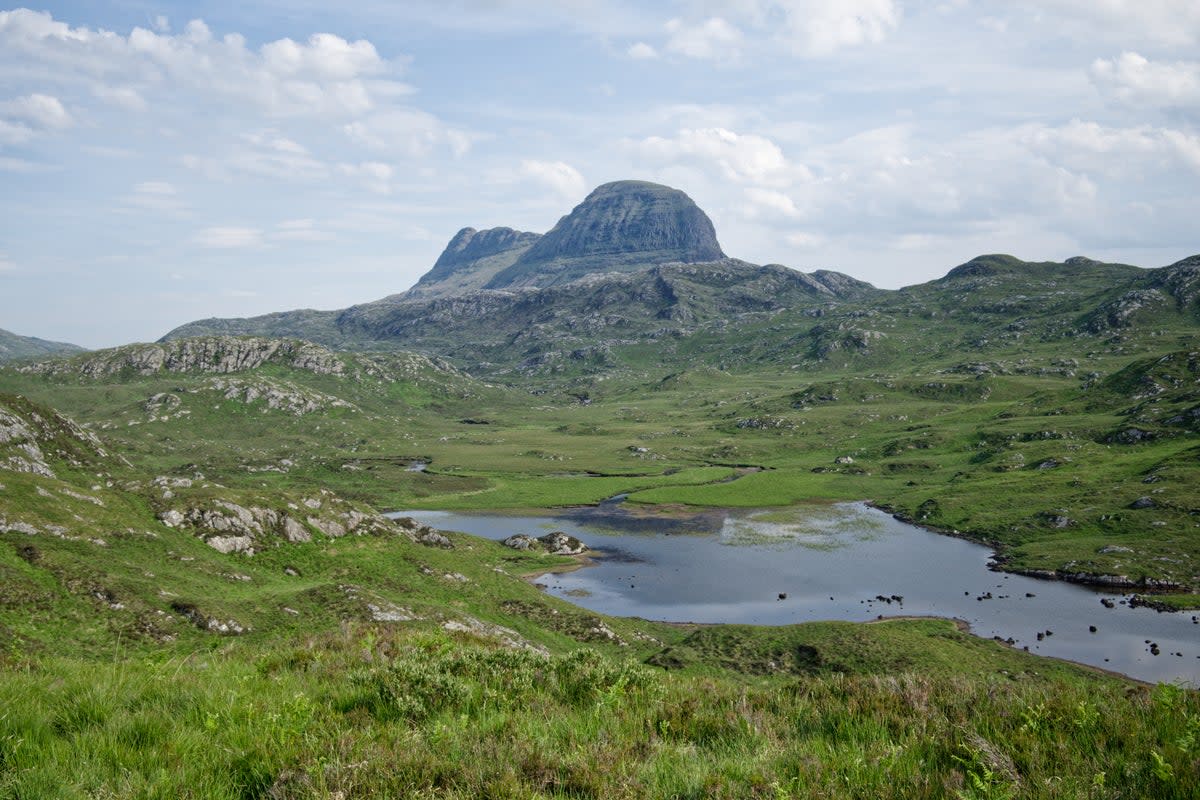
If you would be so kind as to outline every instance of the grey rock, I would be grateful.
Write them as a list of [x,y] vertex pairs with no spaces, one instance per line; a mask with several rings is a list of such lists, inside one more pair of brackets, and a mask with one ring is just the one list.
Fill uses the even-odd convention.
[[537,540],[533,537],[523,534],[515,534],[505,539],[501,542],[504,546],[521,551],[526,551],[536,547]]
[[579,555],[587,551],[587,546],[577,538],[562,531],[555,531],[540,537],[536,540],[550,553],[557,555]]
[[311,541],[311,534],[301,523],[291,517],[285,516],[282,523],[284,535],[289,542],[298,543],[307,542]]
[[206,544],[219,552],[226,554],[237,552],[251,554],[254,552],[254,540],[248,536],[214,536],[205,540]]

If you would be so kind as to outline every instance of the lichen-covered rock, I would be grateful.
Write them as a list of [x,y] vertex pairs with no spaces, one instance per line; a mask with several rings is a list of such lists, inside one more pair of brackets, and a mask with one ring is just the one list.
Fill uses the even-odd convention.
[[501,543],[505,546],[520,551],[527,551],[537,547],[537,540],[533,537],[523,534],[516,534],[506,538]]
[[220,378],[211,380],[210,387],[221,393],[224,399],[252,405],[260,402],[267,410],[277,410],[297,416],[338,408],[357,410],[354,405],[334,396],[301,387],[291,381],[262,378],[249,379],[229,378]]
[[282,522],[283,534],[288,541],[294,543],[309,542],[312,538],[311,533],[300,523],[290,517],[284,517]]
[[307,518],[308,524],[316,528],[326,535],[332,538],[339,538],[347,535],[347,530],[345,526],[335,520],[324,518],[311,516]]
[[562,531],[555,531],[540,537],[535,538],[525,534],[516,534],[505,539],[500,544],[521,551],[529,551],[544,552],[556,555],[580,555],[587,551],[587,546],[577,538]]
[[562,531],[556,531],[538,538],[537,540],[548,553],[559,555],[579,555],[587,551],[587,546],[577,538]]
[[415,543],[452,550],[453,546],[450,540],[431,526],[419,522],[409,517],[399,517],[391,521],[396,529]]

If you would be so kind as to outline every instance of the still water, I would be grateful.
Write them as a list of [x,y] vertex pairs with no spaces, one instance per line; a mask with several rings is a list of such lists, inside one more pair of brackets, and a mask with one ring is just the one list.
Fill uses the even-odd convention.
[[685,518],[648,517],[609,502],[596,508],[565,510],[538,516],[420,511],[399,513],[439,528],[500,540],[518,532],[537,536],[556,529],[574,535],[599,553],[591,566],[570,573],[548,574],[538,579],[550,593],[600,613],[665,621],[778,625],[820,620],[870,620],[881,616],[943,616],[965,620],[975,635],[1013,640],[1033,653],[1075,660],[1149,681],[1179,681],[1200,686],[1200,627],[1189,613],[1167,614],[1123,604],[1126,597],[1065,583],[989,571],[990,549],[907,524],[860,503],[743,511],[711,511]]

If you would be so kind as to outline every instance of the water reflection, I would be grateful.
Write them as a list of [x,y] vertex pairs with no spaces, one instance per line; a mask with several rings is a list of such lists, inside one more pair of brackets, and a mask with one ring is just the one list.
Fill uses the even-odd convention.
[[612,503],[594,508],[562,511],[540,517],[438,512],[402,512],[429,524],[499,540],[512,534],[564,530],[602,553],[591,568],[541,577],[549,592],[600,613],[679,622],[785,624],[819,620],[870,620],[882,616],[931,615],[965,619],[977,635],[1013,640],[1014,646],[1119,671],[1144,680],[1200,683],[1200,629],[1189,614],[1165,614],[1124,604],[1123,597],[1069,584],[989,571],[990,550],[976,544],[926,531],[859,503],[731,512],[711,511],[684,517],[641,511]]

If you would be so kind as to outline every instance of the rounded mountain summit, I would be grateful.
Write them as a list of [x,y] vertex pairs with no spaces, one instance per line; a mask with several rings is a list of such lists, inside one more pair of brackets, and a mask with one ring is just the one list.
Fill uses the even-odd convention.
[[648,182],[627,180],[601,185],[543,236],[538,239],[509,266],[493,276],[485,288],[493,289],[531,286],[544,287],[572,281],[591,273],[638,270],[653,265],[674,262],[695,263],[721,260],[726,258],[718,243],[713,223],[688,195],[674,188]]

